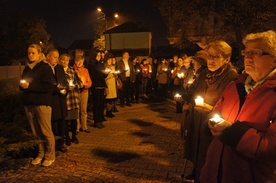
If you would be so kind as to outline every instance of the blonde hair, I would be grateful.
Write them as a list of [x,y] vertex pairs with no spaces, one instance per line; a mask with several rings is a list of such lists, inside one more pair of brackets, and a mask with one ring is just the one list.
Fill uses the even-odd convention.
[[68,57],[70,61],[71,57],[69,54],[65,53],[64,52],[61,56],[60,54],[59,60],[61,60],[61,58]]
[[33,48],[37,50],[39,54],[42,53],[42,49],[40,45],[36,44],[31,44],[31,46],[30,44],[28,48]]
[[276,32],[271,30],[270,30],[263,32],[253,33],[246,35],[244,39],[243,40],[243,44],[245,45],[249,42],[258,40],[262,40],[268,47],[268,52],[274,56],[276,57]]
[[224,58],[228,58],[230,59],[232,53],[232,49],[230,45],[224,41],[220,40],[216,40],[218,41],[214,41],[210,43],[209,43],[206,50],[209,50],[207,49],[212,48],[221,53],[221,54]]

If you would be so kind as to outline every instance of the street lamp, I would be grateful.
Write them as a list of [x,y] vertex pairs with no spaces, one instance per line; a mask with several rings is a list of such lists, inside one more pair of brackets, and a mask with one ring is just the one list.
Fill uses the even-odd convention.
[[104,19],[105,23],[105,30],[107,30],[107,21],[105,13],[103,13],[101,8],[99,6],[97,9],[98,13],[99,11],[102,15],[102,17],[97,18],[100,19]]
[[[104,13],[100,7],[99,8],[98,6],[97,11],[101,13],[102,17],[97,18],[100,19],[104,19],[105,21],[105,30],[107,30],[108,26],[108,22],[107,18],[108,18],[105,13]],[[116,19],[119,18],[119,17],[118,13],[114,13],[113,17]],[[115,24],[116,26],[116,23]]]

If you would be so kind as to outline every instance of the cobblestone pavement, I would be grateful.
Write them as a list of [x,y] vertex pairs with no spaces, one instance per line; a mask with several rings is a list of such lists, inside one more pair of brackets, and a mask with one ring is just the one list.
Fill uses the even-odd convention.
[[[75,182],[88,182],[103,183],[101,182],[128,183],[156,183],[181,182],[181,175],[183,168],[184,161],[182,157],[183,155],[183,149],[179,131],[181,119],[181,114],[175,114],[175,106],[173,102],[168,100],[162,101],[155,99],[149,99],[138,104],[134,104],[131,108],[127,106],[123,108],[118,107],[119,112],[115,113],[115,118],[107,118],[104,129],[97,129],[90,126],[91,133],[80,132],[78,136],[80,143],[69,146],[68,152],[58,155],[53,165],[49,167],[34,166],[29,163],[17,171],[4,172],[0,173],[0,182],[6,182],[10,183],[17,182],[29,182],[33,183],[40,182],[44,183]],[[89,124],[93,123],[91,113],[89,113]]]

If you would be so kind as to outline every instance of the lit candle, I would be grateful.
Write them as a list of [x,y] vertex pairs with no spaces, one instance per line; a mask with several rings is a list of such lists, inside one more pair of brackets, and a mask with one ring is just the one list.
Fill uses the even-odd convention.
[[107,72],[107,73],[111,71],[111,70],[107,68],[106,67],[105,72]]
[[177,98],[181,97],[181,95],[177,93],[176,93],[174,97]]
[[166,72],[166,71],[169,69],[165,68],[162,70]]
[[73,80],[69,80],[69,86],[74,86]]
[[118,70],[113,73],[118,74],[121,72]]
[[194,81],[195,80],[190,80],[189,79],[188,84],[192,84]]
[[26,83],[26,80],[22,79],[23,80],[20,80],[21,85],[22,84]]
[[184,73],[178,73],[178,78],[184,78]]
[[140,72],[140,69],[137,69],[137,72]]
[[173,71],[175,70],[171,70],[171,73],[175,72]]
[[198,96],[195,100],[195,104],[198,106],[203,106],[204,102],[204,99],[202,97]]
[[217,124],[224,121],[225,120],[218,115],[219,114],[214,114],[213,118],[210,119],[212,125],[213,123],[213,125],[216,124]]

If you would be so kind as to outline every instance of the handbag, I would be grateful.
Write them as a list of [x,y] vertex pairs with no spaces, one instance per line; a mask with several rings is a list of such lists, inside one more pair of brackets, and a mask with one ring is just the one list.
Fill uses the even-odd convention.
[[122,81],[120,80],[122,79],[117,78],[116,82],[117,88],[118,89],[122,89],[123,85]]

